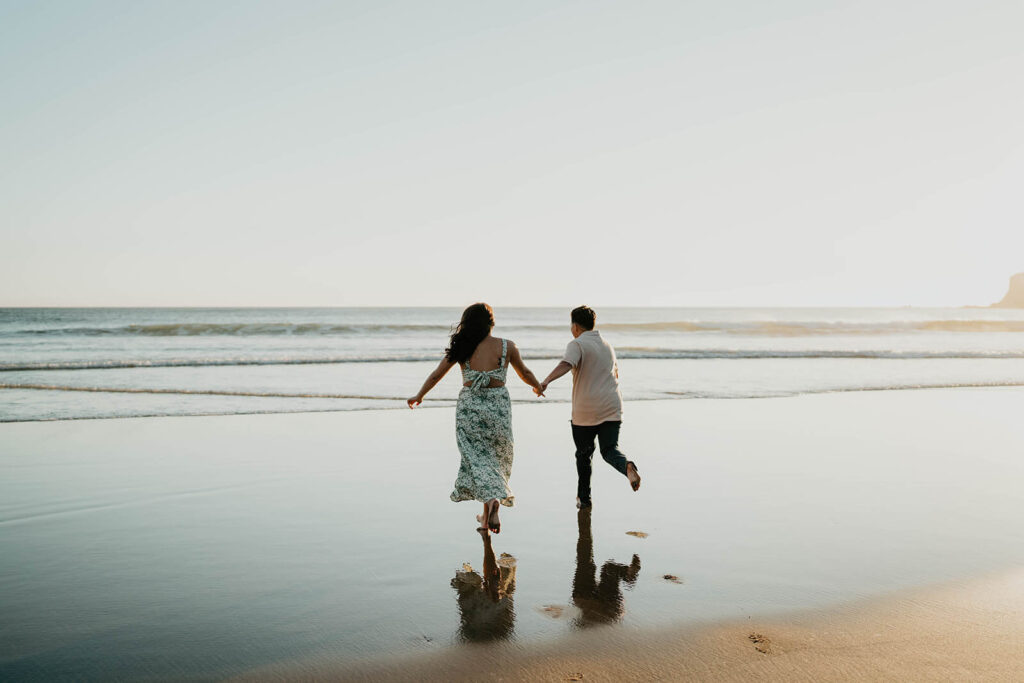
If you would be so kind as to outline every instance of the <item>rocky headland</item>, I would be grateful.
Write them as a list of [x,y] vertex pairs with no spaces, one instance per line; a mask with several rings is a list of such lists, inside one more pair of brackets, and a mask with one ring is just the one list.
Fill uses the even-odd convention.
[[996,303],[992,304],[992,307],[1007,308],[1024,308],[1024,273],[1019,273],[1011,277],[1009,287],[1007,292],[1003,299]]

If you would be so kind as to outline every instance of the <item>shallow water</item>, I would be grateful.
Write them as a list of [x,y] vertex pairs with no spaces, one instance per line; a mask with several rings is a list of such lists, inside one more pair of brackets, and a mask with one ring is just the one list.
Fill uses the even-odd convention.
[[545,640],[598,624],[631,628],[735,618],[820,606],[993,570],[1024,562],[1024,521],[1018,513],[1024,433],[1018,420],[1021,389],[868,393],[734,401],[637,402],[628,404],[621,445],[645,477],[640,494],[631,493],[621,475],[596,462],[590,548],[573,503],[575,477],[566,405],[516,405],[515,508],[502,511],[503,527],[492,548],[517,558],[515,585],[496,604],[486,595],[462,596],[452,582],[465,562],[482,571],[485,547],[475,530],[476,505],[446,500],[457,466],[451,410],[124,420],[14,424],[0,426],[0,679],[210,678],[242,673],[265,665],[327,655],[353,660],[457,646],[467,639]]
[[[134,416],[360,410],[399,408],[438,361],[460,310],[435,308],[263,309],[0,309],[0,421],[13,421]],[[599,329],[619,353],[623,395],[629,400],[753,397],[836,391],[968,386],[1024,385],[1024,311],[1008,309],[759,309],[609,308],[599,310]],[[495,334],[515,340],[535,373],[547,375],[570,339],[566,309],[497,309]],[[428,398],[441,402],[454,399],[461,382],[452,372]],[[510,388],[514,401],[532,400],[530,390],[513,377]],[[550,400],[568,400],[567,381],[551,388]]]

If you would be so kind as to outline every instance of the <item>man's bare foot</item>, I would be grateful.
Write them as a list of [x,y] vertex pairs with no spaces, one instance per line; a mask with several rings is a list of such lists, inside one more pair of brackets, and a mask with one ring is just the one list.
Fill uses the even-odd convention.
[[495,499],[489,502],[490,508],[490,512],[487,525],[492,533],[500,533],[500,521],[498,515],[499,502]]
[[627,464],[627,470],[626,475],[633,490],[636,491],[640,488],[641,478],[634,463],[630,460]]

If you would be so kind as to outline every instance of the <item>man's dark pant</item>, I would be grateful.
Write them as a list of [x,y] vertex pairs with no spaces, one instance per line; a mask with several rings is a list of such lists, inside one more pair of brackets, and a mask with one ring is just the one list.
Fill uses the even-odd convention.
[[601,454],[605,461],[625,476],[627,469],[627,459],[618,448],[618,439],[621,421],[607,421],[598,425],[588,426],[572,425],[573,438],[576,446],[576,464],[578,476],[578,496],[582,502],[590,500],[591,492],[592,459],[595,449],[594,440],[597,436]]

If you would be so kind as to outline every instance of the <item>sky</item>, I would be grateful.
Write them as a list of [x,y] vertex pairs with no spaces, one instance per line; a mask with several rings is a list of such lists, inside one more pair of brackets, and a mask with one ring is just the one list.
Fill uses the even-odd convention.
[[1002,298],[1009,276],[1024,269],[1024,2],[949,1],[464,2],[217,1],[0,2],[0,306],[460,306],[479,299],[497,305],[874,306],[987,304]]

